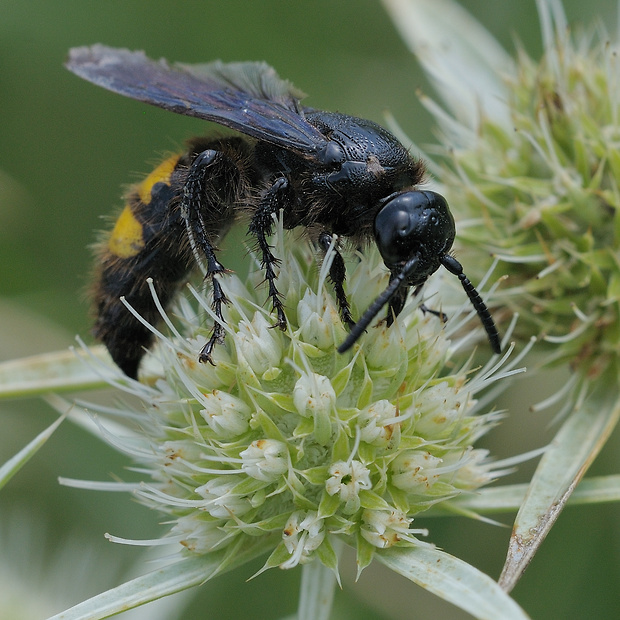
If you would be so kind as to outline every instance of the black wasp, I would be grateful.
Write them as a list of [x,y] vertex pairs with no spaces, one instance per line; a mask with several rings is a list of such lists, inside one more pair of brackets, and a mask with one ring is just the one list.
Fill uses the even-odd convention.
[[218,260],[214,243],[223,237],[237,216],[247,214],[250,234],[257,244],[278,328],[285,329],[287,323],[283,303],[276,286],[276,259],[267,240],[273,229],[273,215],[282,211],[284,228],[303,227],[317,247],[326,252],[334,234],[348,240],[353,247],[364,247],[373,237],[390,273],[389,285],[356,323],[352,316],[344,288],[345,264],[337,250],[329,273],[342,319],[351,331],[338,350],[342,353],[351,347],[386,303],[388,326],[403,309],[410,286],[418,289],[441,265],[459,278],[485,328],[493,351],[500,352],[499,335],[487,308],[460,265],[449,253],[455,237],[455,223],[444,198],[435,192],[417,189],[426,170],[387,130],[368,120],[301,106],[302,94],[264,63],[213,63],[201,65],[170,64],[149,59],[142,53],[98,45],[72,49],[66,67],[80,77],[116,93],[178,113],[219,123],[244,135],[192,139],[184,154],[167,159],[128,195],[128,201],[108,239],[102,244],[94,294],[97,316],[94,334],[104,342],[116,364],[130,377],[137,377],[139,363],[153,339],[152,333],[132,316],[120,300],[121,295],[150,323],[156,324],[160,318],[145,280],[151,276],[163,305],[168,304],[195,265],[195,255],[204,258],[213,292],[213,309],[219,320],[198,359],[211,363],[213,347],[224,340],[222,309],[227,300],[217,278],[227,271]]

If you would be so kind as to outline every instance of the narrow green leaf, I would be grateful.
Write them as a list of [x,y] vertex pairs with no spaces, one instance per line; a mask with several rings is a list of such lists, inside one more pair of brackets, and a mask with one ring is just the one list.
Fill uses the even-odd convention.
[[[0,399],[29,397],[51,392],[93,389],[105,387],[109,387],[104,378],[98,375],[93,369],[86,365],[76,352],[72,350],[62,350],[4,362],[0,364]],[[97,346],[89,349],[97,359],[110,361],[103,347]]]
[[5,485],[30,459],[42,447],[64,419],[64,416],[59,418],[52,424],[40,433],[23,448],[0,467],[0,489],[2,489]]
[[393,570],[447,601],[464,610],[476,618],[483,620],[527,620],[527,615],[507,593],[503,591],[497,583],[474,567],[459,559],[435,548],[423,547],[394,547],[375,553],[375,558]]
[[592,388],[588,398],[567,418],[544,455],[535,473],[515,521],[507,557],[499,582],[509,592],[518,581],[565,505],[568,499],[616,425],[620,415],[620,401],[618,391],[618,377],[611,371],[612,377],[600,377]]
[[96,620],[109,617],[122,611],[135,608],[141,605],[200,584],[211,578],[216,572],[222,557],[222,552],[196,557],[188,558],[132,580],[84,601],[73,607],[50,618],[47,620]]
[[[200,585],[219,573],[226,550],[204,555],[187,557],[179,562],[164,567],[142,576],[102,593],[48,619],[49,620],[99,620],[192,587]],[[226,570],[242,565],[266,551],[265,545],[256,544],[239,551],[237,561],[226,566]]]
[[580,481],[579,485],[569,500],[569,505],[578,504],[591,504],[620,501],[620,474],[594,477]]
[[[432,508],[424,513],[424,517],[437,516],[443,516],[464,510],[480,514],[492,514],[517,511],[521,505],[528,489],[528,484],[516,484],[482,489],[469,495],[464,495]],[[587,478],[581,481],[568,501],[568,505],[578,505],[620,501],[620,474]]]

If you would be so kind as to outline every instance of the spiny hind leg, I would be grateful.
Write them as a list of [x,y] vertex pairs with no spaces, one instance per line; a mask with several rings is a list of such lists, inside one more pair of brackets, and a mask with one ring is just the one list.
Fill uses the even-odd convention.
[[219,151],[212,149],[207,149],[199,154],[192,163],[183,187],[183,194],[180,207],[182,215],[185,221],[191,247],[196,259],[206,259],[206,272],[205,279],[210,279],[213,295],[212,307],[216,319],[210,338],[199,353],[199,362],[213,364],[212,353],[215,345],[224,343],[225,334],[222,310],[228,301],[219,281],[219,277],[229,272],[217,258],[213,241],[227,225],[226,219],[233,216],[226,211],[230,208],[226,204],[230,198],[222,195],[222,190],[239,184],[239,170],[231,159]]
[[[329,277],[335,292],[338,307],[342,321],[351,329],[356,324],[352,316],[348,299],[344,290],[344,283],[346,276],[346,269],[344,261],[336,246],[332,250],[334,254],[332,262],[330,266]],[[332,235],[325,230],[319,234],[318,243],[325,254],[328,251],[332,242]]]
[[277,289],[275,268],[279,261],[273,254],[267,238],[273,233],[274,215],[278,213],[280,209],[285,209],[290,199],[290,188],[288,180],[284,177],[278,177],[264,195],[250,222],[249,234],[255,237],[261,256],[261,264],[269,290],[269,297],[272,303],[272,307],[278,318],[274,326],[284,331],[288,326],[281,295]]

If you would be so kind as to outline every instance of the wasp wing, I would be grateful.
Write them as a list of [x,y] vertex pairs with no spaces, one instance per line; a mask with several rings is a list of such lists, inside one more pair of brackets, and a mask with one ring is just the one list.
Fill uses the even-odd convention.
[[325,144],[325,137],[305,120],[300,100],[304,96],[290,82],[280,79],[274,69],[265,63],[226,63],[218,62],[196,65],[170,64],[163,59],[156,61],[147,57],[144,52],[112,48],[101,44],[71,49],[65,66],[78,76],[113,92],[181,114],[213,121],[258,139],[304,153],[312,153]]

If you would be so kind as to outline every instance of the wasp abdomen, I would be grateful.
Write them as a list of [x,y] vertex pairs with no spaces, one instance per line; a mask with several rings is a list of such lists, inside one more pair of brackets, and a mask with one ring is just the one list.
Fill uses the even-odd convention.
[[93,334],[104,343],[116,364],[130,377],[136,378],[139,363],[146,349],[152,344],[153,334],[129,312],[121,300],[122,296],[149,323],[158,324],[160,317],[146,279],[152,278],[158,296],[165,307],[187,277],[191,267],[191,256],[186,239],[185,226],[178,207],[180,187],[175,178],[185,167],[179,168],[179,155],[166,160],[129,194],[127,201],[110,234],[100,246],[99,268],[93,294],[97,318]]

